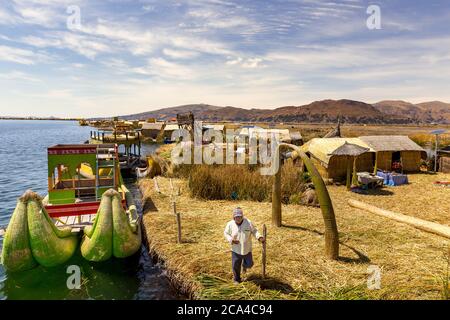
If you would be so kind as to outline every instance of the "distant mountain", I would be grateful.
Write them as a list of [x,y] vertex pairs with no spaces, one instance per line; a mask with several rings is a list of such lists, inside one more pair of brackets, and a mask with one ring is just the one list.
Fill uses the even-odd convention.
[[450,124],[450,104],[437,101],[414,104],[408,102],[397,100],[399,101],[382,101],[374,104],[374,107],[385,114],[395,116],[401,116],[409,118],[412,122],[419,123],[433,123]]
[[211,112],[222,108],[224,107],[220,107],[206,104],[188,104],[190,105],[185,105],[167,108],[164,108],[156,110],[130,115],[120,116],[120,118],[125,120],[140,119],[144,119],[153,118],[167,120],[174,117],[179,113],[185,113],[192,112],[196,115],[201,115],[199,114]]
[[413,121],[420,122],[421,109],[415,105],[411,103],[399,100],[388,100],[384,101],[381,101],[372,105],[381,112],[391,116],[401,115],[409,118]]
[[193,104],[161,109],[132,115],[121,116],[122,120],[154,118],[165,120],[176,117],[178,113],[193,112],[196,120],[213,121],[234,121],[257,122],[306,122],[323,123],[336,122],[339,117],[346,123],[404,124],[415,123],[435,123],[450,124],[450,104],[436,101],[417,104],[401,101],[383,101],[373,104],[369,104],[358,101],[344,99],[342,100],[329,100],[317,101],[301,106],[289,106],[273,109],[247,109],[228,106],[222,107],[205,104]]
[[350,100],[324,100],[322,101],[317,101],[307,105],[296,107],[284,107],[273,110],[271,113],[265,114],[259,117],[259,120],[282,122],[336,122],[339,117],[344,121],[348,123],[394,123],[407,121],[408,120],[400,117],[390,118],[369,104],[362,102]]
[[449,124],[450,122],[450,104],[438,101],[433,101],[431,102],[426,102],[417,104],[417,106],[423,110],[424,115],[424,119],[428,122],[444,123]]

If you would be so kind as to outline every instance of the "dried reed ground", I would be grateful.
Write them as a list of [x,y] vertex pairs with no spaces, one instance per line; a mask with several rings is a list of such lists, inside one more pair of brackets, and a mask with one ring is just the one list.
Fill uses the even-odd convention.
[[[283,206],[283,228],[271,227],[271,204],[246,201],[203,201],[190,198],[185,181],[174,180],[175,188],[181,187],[181,194],[177,199],[177,208],[182,216],[182,231],[184,243],[176,245],[176,226],[174,216],[171,212],[169,179],[158,177],[161,194],[156,193],[152,179],[140,181],[146,204],[144,222],[151,249],[163,259],[174,281],[196,298],[229,299],[247,298],[266,299],[421,299],[440,299],[443,292],[442,276],[446,268],[446,255],[450,240],[350,207],[346,202],[350,198],[361,200],[388,209],[442,223],[450,224],[448,220],[449,206],[448,202],[450,189],[430,185],[434,180],[450,180],[450,175],[410,175],[411,185],[384,189],[394,194],[381,196],[356,194],[347,192],[344,187],[329,187],[335,210],[340,234],[340,261],[331,261],[324,258],[323,224],[320,209],[294,205]],[[265,222],[268,228],[267,255],[267,273],[269,280],[261,281],[261,246],[254,241],[255,266],[248,274],[249,281],[237,286],[231,285],[230,249],[223,237],[224,226],[231,217],[231,212],[238,204],[260,230]],[[370,264],[378,265],[382,269],[381,290],[368,290],[366,284],[368,276],[367,269]],[[199,278],[205,274],[224,279]],[[151,200],[158,210],[151,210]]]

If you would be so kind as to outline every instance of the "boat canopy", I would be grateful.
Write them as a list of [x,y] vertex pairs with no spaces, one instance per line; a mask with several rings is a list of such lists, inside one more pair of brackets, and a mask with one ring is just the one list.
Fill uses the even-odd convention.
[[81,144],[77,145],[56,145],[48,148],[48,180],[49,204],[69,204],[84,201],[99,201],[103,193],[111,188],[117,190],[120,182],[120,175],[118,155],[118,148],[116,144]]

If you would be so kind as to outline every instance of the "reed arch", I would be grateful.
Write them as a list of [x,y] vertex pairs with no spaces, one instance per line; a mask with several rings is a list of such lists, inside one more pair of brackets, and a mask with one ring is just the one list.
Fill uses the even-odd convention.
[[[320,206],[324,223],[325,231],[325,253],[327,257],[333,260],[337,260],[339,256],[339,239],[337,225],[331,199],[324,182],[317,169],[307,155],[297,146],[286,143],[279,143],[279,146],[276,159],[281,163],[281,152],[291,149],[292,151],[291,158],[294,159],[300,157],[307,170],[311,174],[311,179],[314,185]],[[281,207],[281,167],[274,176],[274,180],[272,196],[272,223],[280,228],[282,222]]]

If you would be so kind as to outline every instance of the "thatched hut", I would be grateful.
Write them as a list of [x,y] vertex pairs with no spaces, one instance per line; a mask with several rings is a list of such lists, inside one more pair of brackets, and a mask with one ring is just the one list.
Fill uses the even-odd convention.
[[427,158],[426,151],[407,136],[363,136],[359,138],[376,152],[376,164],[377,168],[382,170],[391,171],[393,162],[400,162],[402,166],[403,171],[408,172],[415,172],[419,171],[422,160]]
[[370,151],[370,149],[368,148],[346,142],[342,146],[333,151],[329,156],[343,156],[347,157],[347,176],[346,187],[350,190],[352,184],[357,185],[358,183],[356,174],[357,170],[356,165],[358,157]]
[[180,129],[178,125],[179,124],[167,124],[164,126],[163,133],[163,137],[167,139],[171,139],[172,135],[175,130],[179,130]]
[[438,168],[439,172],[446,173],[450,173],[450,146],[447,147],[439,150],[438,151]]
[[347,169],[350,164],[353,165],[353,159],[344,154],[341,155],[332,153],[347,143],[348,144],[356,145],[366,149],[368,151],[359,155],[356,161],[356,171],[361,172],[372,172],[374,163],[375,155],[374,150],[370,148],[367,144],[357,138],[314,138],[302,146],[302,150],[308,154],[322,176],[327,179],[340,180],[345,180],[347,175]]
[[249,131],[249,138],[252,139],[258,139],[262,137],[263,138],[271,139],[272,135],[275,135],[281,142],[290,143],[291,143],[291,138],[290,133],[288,129],[274,129],[254,128],[250,128]]
[[153,139],[156,139],[161,133],[163,129],[164,125],[163,121],[158,123],[143,123],[142,126],[142,133],[145,137],[149,137]]

